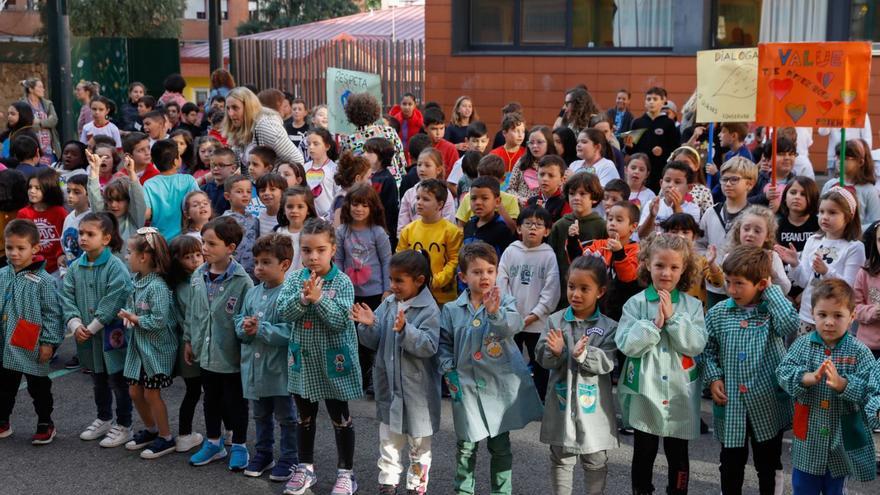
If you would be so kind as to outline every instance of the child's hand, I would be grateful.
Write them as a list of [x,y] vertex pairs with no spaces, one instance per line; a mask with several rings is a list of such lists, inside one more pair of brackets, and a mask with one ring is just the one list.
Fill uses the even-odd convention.
[[806,387],[811,387],[817,385],[824,375],[825,371],[825,367],[824,363],[814,372],[807,372],[802,376],[801,383]]
[[654,146],[651,151],[654,156],[661,156],[663,152],[662,148],[659,146]]
[[770,161],[767,157],[762,157],[758,164],[759,166],[759,171],[764,172],[769,174],[770,173],[772,169],[772,165]]
[[568,231],[568,236],[571,237],[579,237],[579,221],[575,220],[569,228]]
[[665,324],[665,319],[662,312],[658,307],[658,311],[653,321],[654,325],[659,329],[662,329]]
[[728,397],[725,391],[725,385],[723,380],[717,380],[712,382],[710,386],[710,392],[713,400],[717,405],[721,406],[725,406],[728,401]]
[[394,322],[393,330],[398,333],[402,331],[406,325],[406,321],[403,309],[399,310]]
[[187,365],[193,365],[194,359],[194,355],[192,349],[191,342],[184,342],[184,360]]
[[356,303],[352,308],[350,318],[354,321],[371,327],[375,322],[375,316],[372,310],[365,303]]
[[98,178],[99,176],[100,165],[102,160],[100,156],[93,153],[87,148],[85,150],[87,159],[90,166],[89,174],[91,178]]
[[309,304],[313,304],[317,303],[321,296],[324,283],[324,279],[317,276],[317,274],[313,272],[310,278],[304,282],[303,291],[303,297]]
[[133,313],[125,310],[120,310],[117,316],[122,319],[127,327],[136,326],[139,324],[139,317]]
[[828,271],[828,266],[819,254],[816,254],[813,259],[812,263],[812,267],[815,272],[821,275],[825,275]]
[[629,134],[625,136],[624,141],[624,145],[627,147],[632,147],[634,143],[634,139],[632,135],[633,134]]
[[672,209],[676,213],[682,213],[681,205],[683,198],[681,193],[677,189],[671,188],[666,190],[665,195],[667,202]]
[[[538,316],[532,313],[531,313],[524,318],[524,326],[528,326],[535,322],[539,320]],[[880,309],[877,310],[880,311]]]
[[612,233],[609,237],[606,244],[607,247],[610,251],[615,252],[622,250],[623,246],[619,239],[619,235],[616,233]]
[[589,338],[585,334],[577,341],[574,352],[574,358],[580,358],[581,354],[582,356],[586,350]]
[[715,262],[717,258],[717,249],[715,245],[711,244],[708,246],[706,259],[707,261],[707,267],[711,267]]
[[136,172],[135,163],[133,159],[130,155],[125,155],[124,162],[124,169],[128,172],[129,178],[133,181],[139,180]]
[[783,262],[790,265],[794,267],[798,266],[799,262],[798,252],[794,245],[790,243],[788,248],[778,244],[774,246],[774,250],[780,257]]
[[718,173],[718,169],[716,165],[713,163],[708,163],[706,166],[706,173],[709,175],[714,175]]
[[656,218],[659,211],[660,201],[661,199],[659,195],[651,201],[649,209],[649,215],[651,219]]
[[243,321],[243,328],[246,335],[251,336],[255,336],[259,327],[259,323],[257,317],[245,317]]
[[880,304],[875,304],[874,307],[873,319],[880,319]]
[[500,308],[501,297],[499,288],[495,286],[486,293],[483,297],[483,304],[488,315],[497,314]]
[[88,331],[86,327],[81,325],[76,330],[74,334],[75,338],[78,343],[82,344],[89,340],[93,335]]
[[674,313],[674,311],[671,300],[671,295],[669,291],[665,290],[657,291],[660,300],[659,307],[660,312],[665,320],[671,318]]
[[48,344],[44,344],[39,346],[39,354],[38,361],[40,364],[44,364],[48,362],[51,358],[54,352],[53,346]]
[[837,370],[836,367],[831,360],[825,360],[822,366],[826,380],[826,385],[838,393],[842,393],[847,388],[848,380],[840,375]]
[[565,344],[564,337],[561,330],[549,329],[547,336],[547,343],[548,347],[553,354],[558,357],[562,354]]

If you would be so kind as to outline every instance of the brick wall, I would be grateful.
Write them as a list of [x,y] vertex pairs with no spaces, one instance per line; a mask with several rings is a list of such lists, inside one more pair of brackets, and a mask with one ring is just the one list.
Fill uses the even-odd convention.
[[0,129],[6,129],[5,114],[9,104],[20,99],[23,95],[22,88],[18,82],[32,76],[40,76],[45,83],[46,80],[47,68],[45,64],[35,63],[26,63],[22,64],[5,62],[0,64],[0,111],[3,115],[0,119]]

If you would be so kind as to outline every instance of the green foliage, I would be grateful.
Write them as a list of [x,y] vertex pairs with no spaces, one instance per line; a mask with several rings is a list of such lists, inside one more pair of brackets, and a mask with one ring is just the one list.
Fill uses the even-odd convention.
[[359,13],[357,6],[350,0],[264,0],[259,3],[260,7],[259,15],[254,19],[243,22],[237,26],[238,35],[243,35],[286,27]]
[[185,8],[185,0],[69,0],[68,6],[71,34],[74,36],[89,37],[158,38],[179,38],[181,29],[181,21]]

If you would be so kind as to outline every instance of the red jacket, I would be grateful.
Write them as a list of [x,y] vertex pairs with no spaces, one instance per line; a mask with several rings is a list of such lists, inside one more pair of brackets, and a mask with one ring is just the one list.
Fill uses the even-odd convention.
[[459,158],[458,152],[453,144],[445,139],[442,139],[432,146],[439,152],[440,152],[445,166],[445,177],[448,177],[454,165]]
[[607,239],[592,241],[584,247],[584,255],[596,253],[600,254],[605,262],[606,266],[614,268],[618,279],[622,282],[631,282],[637,279],[639,262],[638,261],[639,244],[636,242],[630,242],[624,246],[622,254],[615,256],[613,252],[607,248]]
[[[143,186],[146,181],[151,178],[155,176],[159,175],[159,171],[152,162],[146,166],[139,180],[140,184]],[[119,171],[113,176],[114,178],[119,177],[128,178],[129,176],[127,171],[124,168]]]
[[402,110],[400,105],[394,105],[388,113],[400,122],[400,130],[398,133],[403,146],[407,162],[411,162],[408,149],[408,141],[410,137],[420,132],[424,125],[423,117],[418,108],[415,108],[412,115],[408,119],[403,117]]

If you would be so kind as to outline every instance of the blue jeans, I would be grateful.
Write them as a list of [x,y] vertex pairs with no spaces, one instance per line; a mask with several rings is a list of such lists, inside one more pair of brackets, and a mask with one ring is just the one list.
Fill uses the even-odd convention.
[[819,476],[803,472],[795,468],[792,474],[792,483],[794,495],[819,495],[820,493],[824,495],[842,495],[844,490],[846,477],[833,478],[829,471],[823,476]]
[[281,455],[279,460],[293,465],[298,464],[298,460],[296,424],[296,414],[291,395],[267,397],[252,401],[256,433],[256,439],[255,448],[257,452],[273,457],[275,419],[280,424],[281,436],[280,447]]
[[113,374],[101,373],[92,373],[94,400],[97,407],[97,417],[103,421],[109,421],[113,419],[112,400],[116,398],[116,423],[129,428],[132,424],[132,401],[129,394],[128,385],[122,371]]

